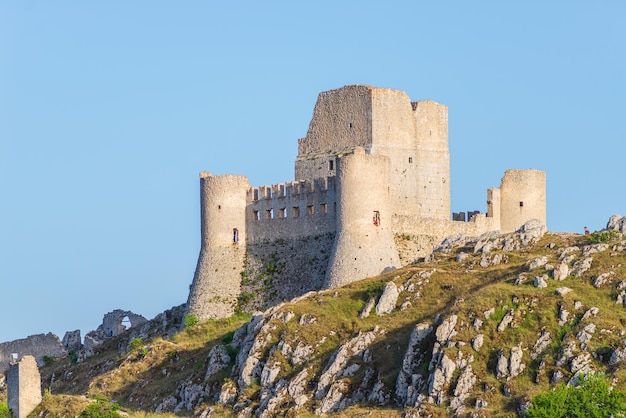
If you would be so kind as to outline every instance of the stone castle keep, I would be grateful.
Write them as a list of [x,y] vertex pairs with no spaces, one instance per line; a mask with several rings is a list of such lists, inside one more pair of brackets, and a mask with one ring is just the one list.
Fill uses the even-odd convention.
[[306,137],[299,140],[294,182],[252,188],[245,176],[200,174],[201,206],[201,250],[187,305],[187,312],[203,319],[228,316],[233,313],[237,300],[257,306],[267,306],[302,294],[308,291],[336,287],[406,265],[429,254],[445,237],[458,234],[477,236],[488,231],[512,232],[532,218],[546,224],[546,180],[544,171],[532,170],[507,170],[499,187],[487,190],[487,213],[474,213],[467,222],[457,213],[451,221],[450,204],[450,162],[448,146],[448,107],[430,100],[411,102],[405,92],[360,84],[320,93]]

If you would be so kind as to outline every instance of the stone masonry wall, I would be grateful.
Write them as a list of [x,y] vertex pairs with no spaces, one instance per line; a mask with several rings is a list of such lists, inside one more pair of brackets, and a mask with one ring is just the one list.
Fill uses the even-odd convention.
[[249,244],[245,270],[241,273],[242,289],[240,300],[247,311],[262,310],[281,302],[286,301],[310,291],[318,290],[322,288],[335,235],[333,231],[304,237],[270,240]]
[[252,188],[248,191],[246,215],[247,243],[250,244],[281,239],[285,240],[303,237],[311,235],[319,235],[335,231],[336,203],[335,176],[307,181],[299,181],[256,188]]
[[25,418],[42,402],[41,383],[41,378],[34,356],[26,355],[18,362],[11,364],[7,373],[7,385],[8,389],[7,400],[8,406],[12,411],[14,417],[19,418]]
[[5,342],[0,344],[0,373],[8,369],[12,353],[17,353],[21,357],[29,354],[35,358],[39,365],[44,365],[43,358],[45,356],[52,358],[64,357],[67,353],[59,337],[52,333],[46,334],[38,334],[30,336],[26,338]]
[[295,179],[298,180],[325,177],[336,174],[330,168],[328,162],[332,157],[350,152],[354,147],[359,146],[370,149],[372,139],[371,125],[371,101],[373,86],[353,85],[320,93],[316,104],[306,137],[298,141],[298,154],[295,164]]

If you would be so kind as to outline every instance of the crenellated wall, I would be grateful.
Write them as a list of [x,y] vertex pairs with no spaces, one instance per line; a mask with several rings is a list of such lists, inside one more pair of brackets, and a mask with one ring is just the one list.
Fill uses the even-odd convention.
[[507,170],[499,187],[487,190],[487,213],[471,212],[450,217],[450,159],[448,145],[448,107],[430,100],[412,102],[407,94],[397,90],[360,85],[353,85],[320,93],[316,103],[306,137],[298,141],[298,154],[295,161],[295,181],[251,188],[245,176],[201,174],[201,250],[186,310],[202,319],[231,315],[237,305],[246,309],[262,309],[311,290],[338,286],[408,264],[427,255],[446,237],[459,234],[477,236],[492,230],[514,231],[527,221],[534,218],[546,223],[545,173],[537,170]]
[[246,222],[248,238],[248,243],[256,243],[268,240],[285,239],[292,239],[312,235],[319,235],[335,231],[336,205],[336,190],[335,177],[311,179],[249,189],[247,195]]

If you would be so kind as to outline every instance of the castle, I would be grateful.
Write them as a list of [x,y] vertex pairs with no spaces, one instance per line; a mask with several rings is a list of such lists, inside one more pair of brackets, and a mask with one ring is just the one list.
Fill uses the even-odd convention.
[[406,265],[428,254],[445,237],[458,234],[477,236],[488,231],[513,232],[531,218],[546,223],[546,180],[544,171],[532,170],[507,170],[499,187],[487,190],[487,213],[471,213],[466,222],[464,214],[455,214],[451,221],[450,204],[450,163],[448,145],[448,107],[430,100],[411,102],[407,94],[397,90],[360,85],[353,85],[320,93],[306,137],[299,140],[294,182],[252,188],[245,176],[200,174],[201,210],[201,250],[187,305],[187,313],[202,319],[231,316],[238,300],[244,303],[256,300],[257,305],[266,306],[300,295],[308,291],[336,287]]

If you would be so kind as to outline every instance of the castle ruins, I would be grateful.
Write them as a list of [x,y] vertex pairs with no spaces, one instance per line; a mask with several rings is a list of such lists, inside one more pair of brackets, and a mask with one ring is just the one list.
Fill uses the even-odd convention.
[[458,234],[477,236],[489,231],[513,232],[531,218],[546,223],[546,178],[544,172],[532,169],[506,171],[499,187],[487,190],[487,213],[470,213],[467,222],[464,215],[450,214],[450,162],[448,146],[448,107],[430,100],[412,102],[405,92],[359,84],[320,93],[306,137],[298,141],[294,181],[252,188],[245,176],[200,174],[201,214],[201,250],[187,305],[187,313],[202,319],[225,317],[233,313],[237,302],[259,299],[259,294],[247,290],[255,287],[264,293],[261,305],[267,306],[315,290],[336,287],[406,265],[429,254],[445,237]]

